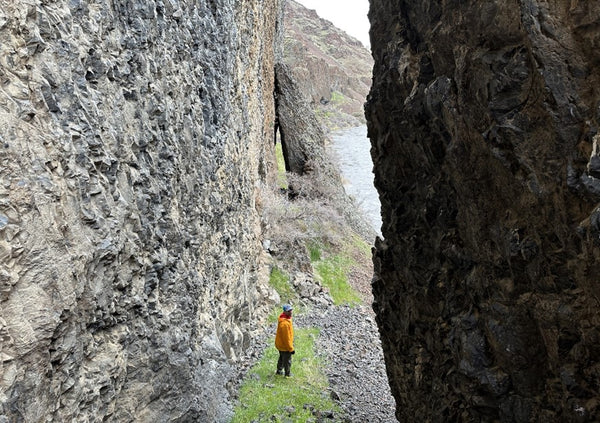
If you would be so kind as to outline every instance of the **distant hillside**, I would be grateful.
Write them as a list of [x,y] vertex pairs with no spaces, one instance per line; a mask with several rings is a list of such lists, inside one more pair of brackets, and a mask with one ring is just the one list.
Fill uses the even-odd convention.
[[308,9],[293,0],[288,0],[285,7],[284,28],[284,62],[290,66],[300,89],[313,104],[317,115],[324,127],[329,130],[360,125],[365,123],[363,108],[370,87],[373,62],[370,52],[357,40],[336,27],[330,22],[319,17],[314,10]]

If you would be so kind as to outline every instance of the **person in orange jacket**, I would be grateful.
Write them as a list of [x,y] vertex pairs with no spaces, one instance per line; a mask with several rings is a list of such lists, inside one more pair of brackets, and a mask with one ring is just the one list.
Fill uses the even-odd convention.
[[285,377],[291,377],[291,359],[293,354],[295,353],[293,344],[294,334],[292,320],[292,306],[288,304],[283,304],[283,313],[281,313],[279,317],[275,340],[275,345],[279,353],[276,375],[283,375],[285,370]]

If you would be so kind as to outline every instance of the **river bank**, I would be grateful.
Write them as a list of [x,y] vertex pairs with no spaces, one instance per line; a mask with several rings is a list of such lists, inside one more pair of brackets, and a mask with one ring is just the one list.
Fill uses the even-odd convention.
[[371,144],[367,136],[367,127],[364,125],[333,132],[330,136],[329,152],[335,157],[333,161],[339,168],[345,190],[348,195],[354,198],[357,204],[377,234],[381,236],[381,206],[378,194],[373,184],[374,176],[372,171],[373,165],[370,153]]

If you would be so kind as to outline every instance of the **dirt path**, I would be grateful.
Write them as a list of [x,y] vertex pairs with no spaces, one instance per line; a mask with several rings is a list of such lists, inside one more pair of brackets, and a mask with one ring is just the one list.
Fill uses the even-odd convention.
[[[313,296],[304,298],[299,301],[305,305],[299,308],[303,311],[294,316],[294,326],[298,328],[309,327],[316,327],[320,329],[320,335],[316,342],[317,353],[323,357],[326,364],[325,372],[329,380],[331,398],[338,403],[344,412],[341,416],[331,416],[317,421],[353,422],[362,423],[384,423],[397,422],[395,415],[395,401],[391,394],[387,378],[382,350],[374,314],[370,306],[372,299],[370,283],[372,272],[372,265],[366,258],[356,256],[357,265],[349,276],[349,283],[361,294],[363,305],[352,307],[346,305],[334,306],[328,294],[322,291],[314,294],[314,290],[306,289],[307,292],[312,292]],[[274,327],[270,325],[263,328],[264,332],[260,339],[254,339],[254,348],[249,349],[248,366],[259,358],[267,345],[273,342]],[[295,287],[302,292],[302,287]]]

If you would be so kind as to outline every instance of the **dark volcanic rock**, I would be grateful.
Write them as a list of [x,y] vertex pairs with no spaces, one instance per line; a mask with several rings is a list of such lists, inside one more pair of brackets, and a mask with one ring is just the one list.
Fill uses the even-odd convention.
[[310,172],[318,165],[315,161],[321,161],[325,155],[325,136],[306,98],[299,89],[290,67],[282,63],[277,63],[275,69],[275,91],[276,111],[286,170],[301,175]]
[[376,313],[399,421],[598,421],[600,417],[600,349],[599,272],[600,268],[598,151],[600,34],[600,6],[594,2],[518,0],[513,1],[461,2],[371,0],[371,36],[375,68],[367,114],[376,178],[382,204],[384,240],[378,241],[375,256],[376,276],[373,286]]

